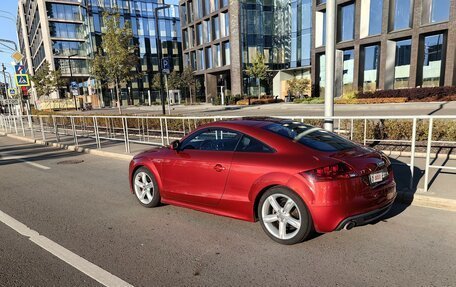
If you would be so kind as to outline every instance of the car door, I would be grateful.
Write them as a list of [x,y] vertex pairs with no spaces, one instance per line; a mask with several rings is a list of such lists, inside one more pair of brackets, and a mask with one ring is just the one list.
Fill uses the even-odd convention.
[[235,148],[240,138],[240,134],[236,132],[224,129],[216,128],[209,128],[201,131],[189,137],[181,144],[181,148],[177,151],[172,151],[170,157],[163,162],[163,185],[170,199],[194,204],[203,205],[214,206],[218,204],[224,191],[227,178],[230,171],[231,163]]

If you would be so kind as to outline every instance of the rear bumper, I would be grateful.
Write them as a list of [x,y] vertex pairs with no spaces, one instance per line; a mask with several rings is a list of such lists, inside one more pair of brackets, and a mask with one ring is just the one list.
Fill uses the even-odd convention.
[[393,204],[393,202],[392,202],[387,205],[381,208],[368,212],[362,214],[356,215],[349,217],[344,220],[337,226],[336,230],[342,230],[347,224],[352,223],[352,227],[357,226],[364,225],[368,223],[376,220],[380,218],[386,214],[391,208]]

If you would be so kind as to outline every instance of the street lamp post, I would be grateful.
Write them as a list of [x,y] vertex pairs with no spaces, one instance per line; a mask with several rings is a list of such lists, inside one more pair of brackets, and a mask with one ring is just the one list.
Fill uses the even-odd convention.
[[158,63],[160,79],[160,95],[162,106],[162,112],[164,116],[166,113],[165,102],[165,98],[163,92],[162,93],[163,87],[162,62],[161,64],[162,58],[162,51],[160,35],[159,27],[158,12],[160,10],[166,9],[170,7],[170,5],[166,4],[165,5],[158,7],[155,8],[155,24],[156,38],[158,54]]
[[[72,94],[71,87],[71,85],[73,81],[73,74],[72,69],[71,58],[78,55],[79,54],[75,53],[67,56],[68,60],[70,76],[70,78],[68,86],[68,91],[70,92],[70,96]],[[73,93],[73,97],[76,111],[78,110],[76,98],[76,97]]]
[[334,100],[335,92],[334,88],[335,70],[335,41],[336,13],[336,0],[327,0],[326,9],[326,46],[325,50],[326,64],[326,77],[325,100],[325,119],[324,128],[327,130],[332,132],[333,130],[334,121],[332,117],[334,116]]

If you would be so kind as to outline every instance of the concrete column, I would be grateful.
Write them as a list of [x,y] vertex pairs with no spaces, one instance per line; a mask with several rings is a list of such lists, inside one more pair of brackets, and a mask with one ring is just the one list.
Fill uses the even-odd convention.
[[415,0],[413,7],[413,30],[415,31],[412,36],[411,60],[410,66],[410,70],[409,87],[415,87],[419,85],[421,80],[422,68],[420,61],[419,49],[420,45],[420,37],[417,31],[420,26],[421,22],[421,1]]
[[229,4],[230,22],[230,43],[231,65],[231,89],[232,95],[242,94],[243,88],[242,90],[243,83],[242,78],[243,72],[241,52],[241,45],[240,16],[240,4],[238,0],[230,0]]
[[450,17],[448,33],[447,38],[446,62],[445,71],[445,75],[444,86],[452,86],[456,85],[456,26],[456,0],[450,1]]
[[55,70],[55,64],[53,60],[53,56],[52,43],[50,36],[50,31],[48,17],[47,18],[46,1],[44,0],[38,0],[37,3],[37,9],[36,13],[39,13],[40,20],[40,24],[43,41],[43,43],[45,54],[45,59],[49,62],[51,70]]

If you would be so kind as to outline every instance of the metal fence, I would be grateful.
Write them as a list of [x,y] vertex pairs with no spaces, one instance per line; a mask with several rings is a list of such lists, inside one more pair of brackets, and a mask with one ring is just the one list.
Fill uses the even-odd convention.
[[[98,149],[117,143],[124,144],[125,152],[131,153],[131,143],[156,146],[169,145],[172,140],[179,139],[203,124],[216,121],[240,118],[235,116],[201,117],[167,117],[145,116],[66,116],[62,115],[42,116],[0,116],[0,128],[5,132],[41,140],[60,143],[69,140],[76,146],[92,143]],[[335,132],[347,138],[365,144],[375,142],[382,144],[401,144],[410,148],[410,160],[407,164],[410,168],[410,189],[414,185],[415,173],[416,146],[419,132],[420,142],[426,142],[426,149],[425,153],[426,163],[424,173],[425,178],[424,191],[428,191],[430,169],[434,169],[456,171],[456,167],[431,164],[432,148],[438,146],[456,147],[456,141],[456,121],[456,116],[349,116],[331,117],[335,122]],[[399,138],[386,138],[375,133],[384,126],[385,121],[396,121],[401,123],[398,128]],[[289,119],[322,127],[326,117],[303,117],[285,116],[275,118]],[[438,135],[432,134],[438,124],[447,124],[450,133],[442,141],[441,130]]]

